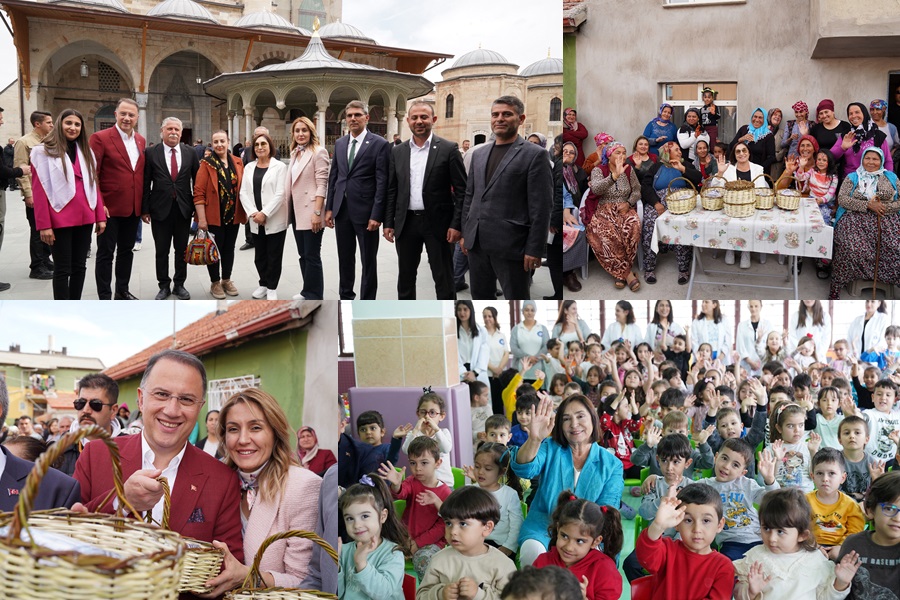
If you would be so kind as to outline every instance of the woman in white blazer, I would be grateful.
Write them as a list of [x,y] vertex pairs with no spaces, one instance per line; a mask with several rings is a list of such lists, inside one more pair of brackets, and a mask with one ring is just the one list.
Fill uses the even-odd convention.
[[608,325],[601,340],[603,347],[608,350],[619,340],[630,342],[632,351],[634,351],[638,345],[644,341],[644,332],[641,331],[641,327],[637,325],[633,308],[630,302],[622,300],[616,303],[614,312],[615,320]]
[[289,208],[291,224],[298,252],[303,288],[293,299],[323,300],[324,284],[321,248],[324,226],[322,212],[327,189],[330,162],[327,150],[321,146],[313,123],[306,117],[298,117],[292,124],[291,156],[285,187],[285,202]]
[[732,341],[731,326],[723,320],[719,300],[703,300],[701,304],[701,311],[693,321],[691,328],[691,337],[692,351],[696,354],[701,344],[707,343],[711,345],[714,359],[718,359],[726,366],[732,363],[731,356]]
[[761,314],[762,304],[760,300],[749,300],[747,304],[750,315],[749,319],[740,322],[737,329],[736,344],[736,349],[740,357],[740,367],[744,369],[748,375],[756,377],[761,374],[762,364],[767,336],[774,329],[771,323],[766,319],[762,318]]
[[887,311],[886,302],[882,300],[866,300],[865,305],[865,314],[858,317],[851,323],[848,329],[847,336],[852,354],[864,362],[877,362],[876,354],[885,351],[887,347],[884,337],[885,330],[891,323]]
[[458,361],[460,381],[481,381],[490,387],[488,366],[490,353],[489,338],[485,329],[476,323],[473,303],[468,300],[458,300],[455,307],[457,324],[458,342]]
[[[277,401],[270,394],[254,388],[248,388],[229,398],[221,409],[218,430],[219,438],[225,442],[225,464],[236,470],[242,486],[241,517],[244,553],[244,564],[235,559],[225,544],[215,542],[215,546],[225,551],[222,573],[207,582],[213,590],[202,597],[217,597],[241,584],[248,573],[257,551],[265,539],[277,533],[293,529],[315,531],[318,520],[319,496],[322,480],[319,476],[297,465],[296,455],[291,449],[291,433],[286,414]],[[307,574],[314,543],[298,537],[274,542],[266,551],[258,568],[264,581],[263,587],[298,587]]]
[[283,250],[288,222],[288,210],[284,192],[287,174],[287,168],[285,164],[274,158],[274,145],[271,138],[266,134],[260,134],[254,138],[250,156],[253,160],[245,167],[240,194],[241,203],[249,218],[251,231],[254,235],[255,264],[259,275],[259,287],[251,294],[254,299],[277,300],[276,290],[281,275]]
[[819,300],[802,300],[797,311],[790,316],[788,324],[788,339],[786,351],[788,354],[793,353],[796,348],[799,339],[811,334],[815,342],[816,356],[820,362],[825,362],[825,358],[831,342],[832,326],[830,316]]

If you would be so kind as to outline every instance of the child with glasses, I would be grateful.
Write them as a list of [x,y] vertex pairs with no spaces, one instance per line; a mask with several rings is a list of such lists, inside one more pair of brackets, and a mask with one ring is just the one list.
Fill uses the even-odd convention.
[[437,470],[437,479],[444,483],[452,488],[454,483],[449,454],[452,450],[453,436],[449,429],[439,427],[440,422],[446,417],[444,400],[439,394],[428,390],[419,399],[417,409],[417,422],[411,431],[407,434],[402,446],[402,451],[407,452],[411,442],[416,438],[422,436],[429,437],[437,442],[440,452],[440,460]]
[[864,500],[865,515],[874,521],[874,528],[847,537],[841,548],[841,557],[855,551],[861,559],[861,565],[853,579],[849,598],[856,600],[872,599],[897,600],[900,596],[900,472],[894,471],[880,477],[873,482]]

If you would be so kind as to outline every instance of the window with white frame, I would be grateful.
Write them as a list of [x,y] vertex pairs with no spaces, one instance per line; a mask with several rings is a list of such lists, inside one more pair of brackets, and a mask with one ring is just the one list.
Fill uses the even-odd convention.
[[702,96],[702,89],[707,86],[719,92],[714,102],[719,111],[720,117],[718,124],[718,141],[724,141],[727,145],[732,140],[738,128],[737,99],[737,84],[733,82],[701,82],[699,83],[666,83],[662,85],[662,102],[668,103],[674,107],[672,122],[679,128],[684,121],[684,115],[687,109],[692,107],[699,108],[703,105]]
[[208,410],[220,410],[222,406],[229,397],[243,390],[250,388],[259,388],[261,383],[260,377],[255,375],[247,375],[243,376],[214,380],[209,380],[208,385],[207,399],[208,401]]

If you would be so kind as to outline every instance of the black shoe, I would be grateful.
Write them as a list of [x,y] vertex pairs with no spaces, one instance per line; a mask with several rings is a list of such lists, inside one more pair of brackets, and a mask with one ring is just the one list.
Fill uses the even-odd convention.
[[254,245],[248,242],[246,242],[241,246],[240,246],[239,250],[242,251],[254,248]]
[[469,285],[464,281],[457,283],[455,288],[456,292],[460,292],[469,289]]
[[115,293],[114,300],[140,300],[129,291],[122,293]]
[[0,292],[10,289],[11,285],[11,284],[3,282],[0,282]]
[[190,295],[188,291],[184,287],[180,285],[176,285],[173,289],[172,294],[175,295],[178,299],[185,300],[190,300]]
[[44,280],[49,280],[53,278],[53,274],[52,271],[42,269],[38,269],[30,272],[29,278],[33,279]]
[[495,294],[498,298],[503,296],[503,291],[499,288],[497,288]]
[[161,288],[159,292],[154,299],[159,300],[164,300],[168,298],[171,294],[172,293],[168,287],[164,288]]

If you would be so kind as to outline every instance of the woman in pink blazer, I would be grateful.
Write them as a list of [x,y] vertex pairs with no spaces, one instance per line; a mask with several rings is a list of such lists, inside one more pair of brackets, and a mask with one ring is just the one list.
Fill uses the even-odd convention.
[[88,144],[81,113],[73,109],[65,109],[57,118],[53,131],[31,152],[33,197],[36,229],[40,232],[41,240],[50,246],[54,260],[53,291],[55,300],[80,299],[85,277],[87,256],[90,248],[93,225],[99,235],[104,231],[107,217],[96,179],[96,162]]
[[321,255],[321,246],[324,227],[322,212],[326,194],[330,162],[327,151],[320,145],[314,125],[307,117],[298,117],[292,124],[291,158],[285,190],[285,203],[289,206],[304,287],[293,299],[323,299],[324,283]]
[[[247,575],[258,549],[266,538],[277,533],[294,529],[315,531],[318,520],[318,501],[322,479],[312,472],[297,465],[296,456],[291,449],[291,434],[286,415],[275,399],[267,393],[257,389],[249,388],[229,398],[220,411],[218,426],[219,439],[225,442],[225,463],[237,471],[242,485],[241,515],[244,550],[244,564],[234,558],[224,543],[213,543],[225,552],[222,572],[207,583],[213,590],[201,597],[214,598],[240,585]],[[314,543],[305,539],[292,538],[273,543],[266,551],[260,564],[260,573],[267,587],[298,587],[307,573]]]

